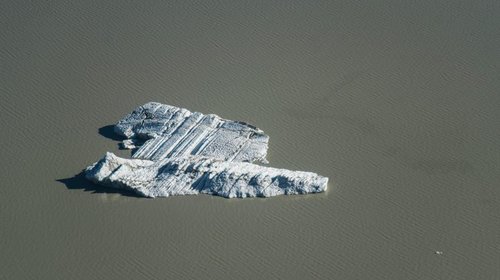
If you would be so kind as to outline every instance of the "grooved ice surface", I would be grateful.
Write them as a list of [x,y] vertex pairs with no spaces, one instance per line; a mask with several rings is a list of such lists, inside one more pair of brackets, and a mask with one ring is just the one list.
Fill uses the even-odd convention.
[[122,145],[125,148],[135,148],[135,143],[146,140],[133,155],[133,158],[156,160],[167,158],[197,155],[216,158],[228,161],[265,162],[269,137],[261,130],[246,123],[222,119],[216,115],[212,114],[205,115],[201,113],[188,111],[189,110],[155,102],[149,102],[137,108],[116,124],[115,133],[130,139],[124,141]]
[[88,167],[85,172],[87,179],[102,185],[130,190],[147,197],[167,197],[173,195],[185,195],[203,193],[217,195],[230,198],[239,197],[267,197],[285,194],[302,194],[326,191],[328,179],[312,172],[293,171],[261,166],[252,163],[222,161],[217,159],[198,156],[167,158],[156,161],[120,158],[111,153],[107,153],[105,157],[93,165]]

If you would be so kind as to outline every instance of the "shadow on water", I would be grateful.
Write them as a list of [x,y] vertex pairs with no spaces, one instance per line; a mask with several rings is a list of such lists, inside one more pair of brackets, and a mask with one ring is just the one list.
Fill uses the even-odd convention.
[[114,125],[107,125],[98,129],[98,132],[100,135],[112,140],[119,141],[126,139],[118,135],[114,132]]
[[[120,194],[124,196],[133,197],[143,197],[131,191],[100,186],[93,183],[85,179],[83,172],[81,172],[70,178],[57,179],[56,181],[64,184],[68,190],[76,190],[80,189],[88,192],[95,193]],[[107,125],[98,129],[98,133],[102,136],[115,141],[121,141],[125,139],[114,132],[114,125]]]
[[84,174],[80,173],[72,177],[61,179],[57,179],[56,181],[63,183],[67,189],[72,190],[83,190],[87,192],[95,193],[99,194],[103,193],[112,194],[120,194],[124,196],[133,197],[137,198],[142,197],[131,191],[100,186],[93,183],[85,179]]

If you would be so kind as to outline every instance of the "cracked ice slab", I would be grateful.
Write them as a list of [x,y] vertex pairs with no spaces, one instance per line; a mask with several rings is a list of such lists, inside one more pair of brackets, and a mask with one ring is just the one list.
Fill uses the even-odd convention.
[[193,156],[169,158],[164,158],[156,161],[136,159],[125,159],[108,152],[102,159],[85,169],[85,175],[87,179],[101,185],[133,191],[140,195],[148,197],[167,197],[173,195],[186,195],[202,193],[217,195],[230,198],[239,197],[267,197],[285,194],[302,194],[322,192],[327,189],[328,178],[319,175],[311,172],[293,171],[262,166],[244,162],[232,162],[200,156]]
[[[167,158],[191,156],[195,155],[215,158],[227,161],[243,162],[267,162],[266,157],[269,137],[261,130],[251,125],[241,122],[223,119],[216,115],[212,114],[205,115],[198,112],[192,112],[186,109],[155,102],[149,102],[135,109],[116,124],[114,129],[117,134],[127,138],[121,145],[125,148],[138,148],[133,155],[133,158],[153,160],[159,160]],[[145,142],[141,145],[137,143]]]

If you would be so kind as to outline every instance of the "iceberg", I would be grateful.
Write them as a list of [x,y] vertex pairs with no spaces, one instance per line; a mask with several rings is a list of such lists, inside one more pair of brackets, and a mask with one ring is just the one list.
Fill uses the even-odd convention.
[[323,192],[327,189],[328,179],[315,173],[274,168],[253,163],[267,163],[266,157],[269,138],[263,131],[252,125],[242,122],[223,119],[213,114],[204,114],[156,102],[149,102],[137,108],[118,122],[114,128],[115,133],[125,138],[121,144],[122,148],[135,150],[131,159],[121,158],[109,152],[101,159],[84,170],[85,177],[94,183],[105,186],[132,191],[143,197],[165,197],[177,195],[189,195],[202,193],[216,195],[229,198],[268,197],[285,194],[302,194]]
[[126,189],[146,197],[166,197],[174,195],[186,195],[202,193],[217,195],[229,198],[262,197],[269,197],[284,194],[301,194],[321,192],[326,189],[328,178],[309,172],[293,171],[261,166],[245,162],[233,162],[200,156],[167,158],[156,161],[136,159],[126,159],[118,157],[111,153],[107,153],[102,159],[85,170],[86,178],[95,183],[110,187]]
[[132,158],[155,160],[167,158],[195,155],[211,157],[228,161],[260,162],[267,163],[266,157],[269,137],[261,130],[251,125],[241,122],[222,119],[218,116],[213,114],[206,115],[196,112],[190,112],[189,110],[155,102],[150,102],[137,108],[117,123],[114,129],[115,133],[127,139],[122,142],[122,148],[138,148]]

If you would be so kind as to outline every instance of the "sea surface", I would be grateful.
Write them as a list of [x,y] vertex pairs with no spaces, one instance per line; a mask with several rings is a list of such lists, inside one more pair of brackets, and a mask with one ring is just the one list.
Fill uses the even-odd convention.
[[[500,279],[500,1],[211,1],[5,1],[0,6],[0,279],[409,279]],[[269,158],[270,166],[317,172],[330,178],[328,191],[322,194],[248,199],[227,199],[208,195],[147,199],[95,186],[75,175],[110,151],[129,157],[131,152],[119,150],[109,127],[134,108],[151,100],[254,124],[270,135]]]

